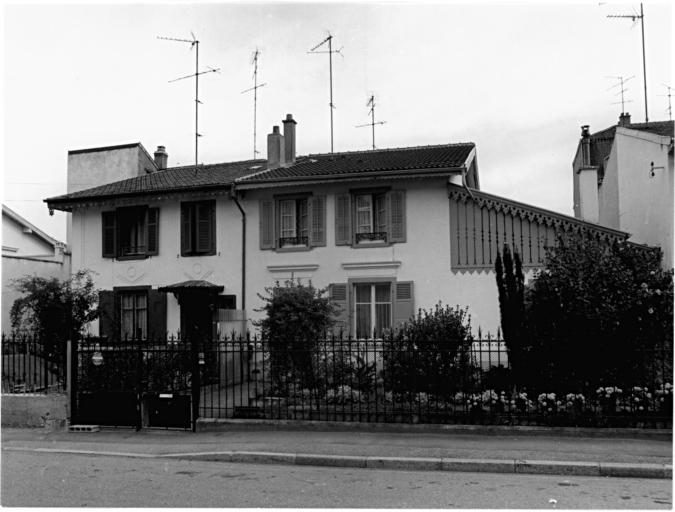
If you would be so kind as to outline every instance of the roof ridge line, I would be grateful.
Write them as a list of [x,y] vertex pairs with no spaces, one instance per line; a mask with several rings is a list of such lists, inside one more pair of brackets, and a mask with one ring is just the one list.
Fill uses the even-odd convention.
[[307,155],[307,157],[318,156],[327,156],[345,154],[356,154],[386,152],[401,151],[414,150],[428,148],[436,148],[445,147],[462,146],[475,145],[475,142],[461,142],[459,143],[453,143],[432,145],[412,146],[392,148],[380,148],[373,150],[348,151],[329,153],[311,153]]

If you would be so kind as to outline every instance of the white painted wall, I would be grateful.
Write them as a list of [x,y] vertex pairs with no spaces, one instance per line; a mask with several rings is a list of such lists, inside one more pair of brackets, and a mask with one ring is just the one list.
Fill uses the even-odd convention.
[[[673,231],[674,227],[673,210],[673,156],[668,154],[671,138],[651,134],[618,126],[614,145],[617,149],[616,162],[618,170],[619,228],[632,234],[630,241],[659,246],[664,250],[664,268],[673,268]],[[662,167],[655,171],[654,177],[650,177],[650,170],[652,161],[655,167]]]
[[2,246],[18,250],[3,251],[3,253],[16,256],[35,256],[54,257],[54,247],[43,239],[32,233],[23,233],[24,226],[3,213],[2,218]]
[[[159,254],[145,259],[120,261],[110,258],[102,258],[102,212],[114,210],[113,206],[80,210],[73,213],[73,269],[89,269],[95,272],[95,281],[98,288],[108,290],[121,286],[150,286],[154,288],[189,280],[205,280],[225,287],[223,295],[237,295],[237,307],[241,308],[241,215],[233,202],[222,196],[201,196],[197,198],[170,199],[148,203],[137,203],[159,208]],[[216,199],[216,255],[184,257],[180,256],[180,201]],[[174,333],[180,328],[179,306],[173,295],[168,293],[167,314],[167,331]],[[98,322],[91,325],[91,333],[98,333]]]
[[[246,212],[248,229],[247,244],[248,264],[247,281],[247,307],[250,319],[258,319],[262,314],[254,312],[264,304],[256,294],[273,285],[276,280],[282,281],[291,277],[291,271],[275,271],[269,266],[318,265],[316,270],[295,272],[295,277],[311,280],[316,287],[324,287],[332,283],[345,283],[351,277],[396,277],[397,281],[414,281],[414,309],[423,308],[430,309],[440,301],[451,306],[469,307],[474,329],[478,328],[495,333],[499,324],[499,314],[496,281],[493,273],[453,274],[450,267],[450,211],[445,179],[402,179],[347,183],[343,185],[332,184],[270,189],[247,190],[241,203]],[[406,189],[407,242],[380,248],[353,248],[345,246],[335,246],[335,194],[347,192],[359,186],[390,186],[394,189]],[[259,199],[272,197],[273,193],[309,192],[327,196],[327,245],[304,252],[277,252],[259,249]],[[346,263],[393,262],[401,261],[399,268],[345,270],[342,265]]]

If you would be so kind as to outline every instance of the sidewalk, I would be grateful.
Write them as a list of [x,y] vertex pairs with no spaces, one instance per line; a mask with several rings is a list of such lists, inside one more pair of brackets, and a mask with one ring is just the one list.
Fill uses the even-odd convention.
[[405,432],[388,429],[349,431],[307,429],[289,429],[283,425],[261,425],[253,420],[232,421],[217,431],[189,432],[180,431],[104,429],[98,432],[77,433],[39,429],[2,429],[2,450],[35,450],[47,452],[74,452],[90,454],[149,457],[173,457],[181,459],[232,462],[294,464],[374,468],[531,473],[588,476],[620,476],[672,478],[672,436],[663,436],[661,441],[647,438],[585,437],[578,435],[524,435],[522,431],[479,432],[465,433],[460,430],[445,432],[421,429]]

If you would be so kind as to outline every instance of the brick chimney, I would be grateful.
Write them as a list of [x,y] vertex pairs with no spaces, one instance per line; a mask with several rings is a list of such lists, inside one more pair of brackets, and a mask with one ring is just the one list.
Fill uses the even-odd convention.
[[165,146],[158,146],[154,154],[154,160],[159,170],[166,169],[168,162],[168,155],[165,150]]
[[575,216],[585,221],[595,223],[599,223],[599,206],[598,183],[598,166],[591,166],[590,147],[590,132],[588,124],[582,127],[581,141],[582,145],[582,158],[581,165],[576,172],[575,181]]
[[285,162],[285,145],[284,136],[279,131],[279,126],[273,126],[273,133],[267,135],[267,161],[268,169],[273,169],[282,166]]
[[284,125],[285,155],[285,163],[290,164],[295,163],[296,148],[295,125],[298,123],[293,119],[292,114],[287,114],[287,118],[283,121]]
[[620,116],[619,122],[619,126],[623,127],[628,126],[631,124],[631,117],[629,113],[622,113]]

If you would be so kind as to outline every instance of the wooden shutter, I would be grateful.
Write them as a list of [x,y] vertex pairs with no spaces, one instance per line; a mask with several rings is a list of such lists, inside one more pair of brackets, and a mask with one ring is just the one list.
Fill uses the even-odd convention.
[[146,255],[158,255],[158,248],[159,212],[159,208],[149,208],[147,212],[147,220],[146,225],[147,232],[146,234],[147,246]]
[[112,258],[116,257],[116,212],[102,212],[102,258]]
[[409,321],[411,317],[415,314],[414,308],[413,291],[413,284],[412,280],[407,282],[399,282],[395,283],[396,290],[395,303],[395,325],[397,326],[405,322]]
[[211,230],[210,228],[211,236],[211,254],[214,255],[216,254],[216,202],[215,200],[211,202]]
[[186,256],[190,254],[192,250],[192,245],[191,240],[192,236],[191,231],[192,203],[181,203],[181,255]]
[[335,230],[336,235],[335,245],[351,245],[352,241],[351,204],[351,194],[336,194],[335,199],[336,208],[335,213]]
[[196,228],[196,246],[195,251],[199,253],[211,253],[213,248],[212,225],[213,202],[203,202],[195,204]]
[[326,196],[315,196],[309,198],[310,237],[310,246],[326,246]]
[[388,197],[389,219],[389,231],[388,238],[390,243],[402,242],[406,242],[406,214],[405,190],[394,190],[387,193]]
[[115,292],[111,290],[101,290],[99,293],[99,309],[100,313],[99,320],[99,336],[107,336],[110,340],[115,339],[118,330],[119,324],[120,323],[115,321],[118,319],[117,312],[115,305]]
[[274,224],[274,201],[267,199],[259,201],[260,209],[260,249],[274,249],[275,245]]
[[351,316],[349,290],[349,285],[346,283],[342,284],[330,284],[330,295],[332,300],[340,310],[334,329],[334,335],[339,336],[341,332],[344,338],[348,337],[351,331]]
[[167,320],[167,294],[151,288],[148,292],[148,337],[157,340],[165,340],[167,332],[166,328]]

